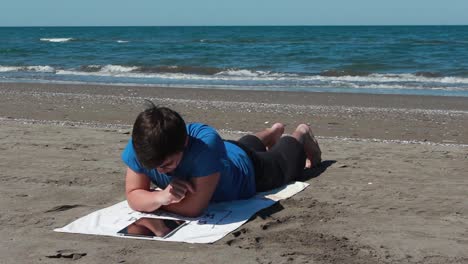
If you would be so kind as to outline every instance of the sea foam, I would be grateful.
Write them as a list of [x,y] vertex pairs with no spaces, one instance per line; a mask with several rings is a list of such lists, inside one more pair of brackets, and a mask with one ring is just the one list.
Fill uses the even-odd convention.
[[15,72],[24,71],[43,72],[54,72],[55,70],[53,67],[49,66],[35,65],[37,66],[0,66],[0,72]]
[[[455,91],[468,92],[468,78],[458,77],[428,77],[415,74],[406,73],[398,74],[371,74],[364,76],[325,76],[318,74],[313,74],[285,73],[265,71],[258,71],[247,69],[235,69],[219,70],[210,74],[186,71],[191,67],[181,67],[179,72],[179,66],[165,67],[162,68],[175,70],[175,72],[168,72],[164,71],[158,72],[156,67],[150,71],[144,67],[115,65],[104,65],[106,66],[93,65],[93,70],[72,69],[55,71],[57,75],[99,76],[121,78],[146,79],[144,82],[170,84],[176,84],[192,86],[221,87],[245,87],[276,90],[287,88],[293,90],[325,89],[348,88],[363,90],[368,89],[385,91],[394,90],[398,90],[402,91],[407,90]],[[120,82],[116,78],[115,82]]]
[[129,77],[144,77],[142,76],[132,76],[131,72],[136,70],[140,67],[134,66],[110,65],[101,66],[99,65],[89,65],[84,68],[88,69],[86,71],[80,70],[71,69],[65,70],[60,70],[55,73],[61,75],[66,75],[97,76],[106,76]]
[[0,66],[0,72],[8,72],[17,71],[21,69],[21,67],[11,66]]
[[[149,78],[154,77],[158,78],[179,79],[221,80],[272,81],[278,80],[300,82],[324,82],[334,84],[342,84],[351,83],[362,84],[366,83],[371,84],[391,84],[389,83],[410,85],[434,83],[435,84],[468,84],[468,78],[458,77],[428,77],[412,74],[372,74],[365,76],[325,76],[317,74],[306,74],[284,73],[265,71],[254,71],[246,69],[231,69],[211,74],[202,74],[183,72],[143,72],[141,67],[135,66],[109,65],[102,66],[100,70],[98,65],[91,65],[99,71],[92,72],[69,70],[65,72],[80,75],[90,75],[127,74],[126,77],[136,77]],[[171,69],[177,69],[177,66],[170,66]]]
[[43,66],[40,65],[36,66],[28,66],[24,68],[27,68],[25,69],[29,71],[42,72],[54,72],[55,70],[53,67],[49,66]]
[[49,42],[56,42],[54,43],[66,42],[74,40],[73,38],[40,38],[40,41]]
[[428,77],[416,75],[414,74],[407,73],[403,74],[371,74],[367,76],[331,76],[311,75],[302,77],[305,80],[320,80],[337,81],[360,82],[369,82],[388,83],[393,82],[410,83],[414,82],[423,83],[433,83],[456,84],[468,84],[468,78],[458,77]]
[[136,66],[130,66],[112,65],[106,65],[101,68],[100,72],[107,73],[121,73],[130,72],[138,69],[138,67]]

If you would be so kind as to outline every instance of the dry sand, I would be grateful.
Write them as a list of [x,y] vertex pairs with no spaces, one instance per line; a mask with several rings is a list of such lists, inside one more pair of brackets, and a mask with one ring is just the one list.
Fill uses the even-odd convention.
[[[0,263],[60,263],[72,261],[79,263],[395,263],[468,263],[468,98],[310,93],[272,93],[248,91],[211,91],[196,89],[0,83],[0,229],[3,238],[0,242]],[[237,138],[243,133],[260,129],[276,121],[286,122],[289,133],[299,121],[312,123],[322,147],[324,163],[320,168],[306,174],[303,179],[311,184],[305,191],[259,213],[237,231],[210,245],[153,242],[106,237],[58,233],[51,231],[95,210],[117,203],[124,199],[124,167],[120,160],[120,153],[129,137],[131,123],[141,109],[144,97],[180,111],[188,121],[206,122],[220,129],[225,138]]]

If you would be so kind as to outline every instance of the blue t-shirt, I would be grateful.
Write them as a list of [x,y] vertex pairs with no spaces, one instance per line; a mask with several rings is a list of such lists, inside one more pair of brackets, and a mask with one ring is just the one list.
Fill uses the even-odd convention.
[[135,172],[145,174],[157,186],[162,189],[166,188],[173,177],[189,180],[194,177],[201,177],[210,175],[220,171],[220,179],[213,195],[211,201],[217,202],[249,198],[255,194],[256,190],[253,163],[245,152],[235,144],[223,140],[216,131],[210,126],[198,123],[187,124],[187,133],[189,137],[188,145],[185,148],[182,159],[177,167],[170,175],[166,174],[160,173],[155,169],[148,170],[143,167],[138,160],[133,147],[132,139],[130,139],[122,154],[122,159],[127,166]]

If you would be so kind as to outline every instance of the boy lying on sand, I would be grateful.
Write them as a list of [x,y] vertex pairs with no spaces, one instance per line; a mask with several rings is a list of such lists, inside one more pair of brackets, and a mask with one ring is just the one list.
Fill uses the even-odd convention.
[[[126,197],[131,208],[137,211],[150,212],[160,208],[183,216],[196,217],[202,214],[210,202],[217,202],[249,198],[257,192],[266,191],[283,185],[299,177],[305,167],[313,167],[321,163],[321,152],[309,126],[301,123],[290,136],[283,136],[284,124],[276,123],[270,128],[252,135],[247,135],[236,141],[223,140],[214,128],[204,124],[196,123],[186,124],[180,115],[170,108],[153,106],[140,113],[134,124],[131,138],[122,154],[122,158],[128,167],[126,174]],[[149,187],[151,182],[162,190],[153,190]]]

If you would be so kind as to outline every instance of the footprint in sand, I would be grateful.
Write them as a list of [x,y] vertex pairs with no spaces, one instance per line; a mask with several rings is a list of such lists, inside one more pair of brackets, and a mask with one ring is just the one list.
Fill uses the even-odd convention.
[[46,213],[55,212],[59,212],[69,210],[74,208],[84,206],[82,205],[77,204],[75,205],[62,205],[54,207],[53,208],[46,211],[44,212]]
[[87,255],[87,253],[80,252],[76,252],[73,250],[66,249],[64,250],[57,250],[56,253],[48,255],[45,256],[48,258],[68,258],[73,260],[77,260]]

